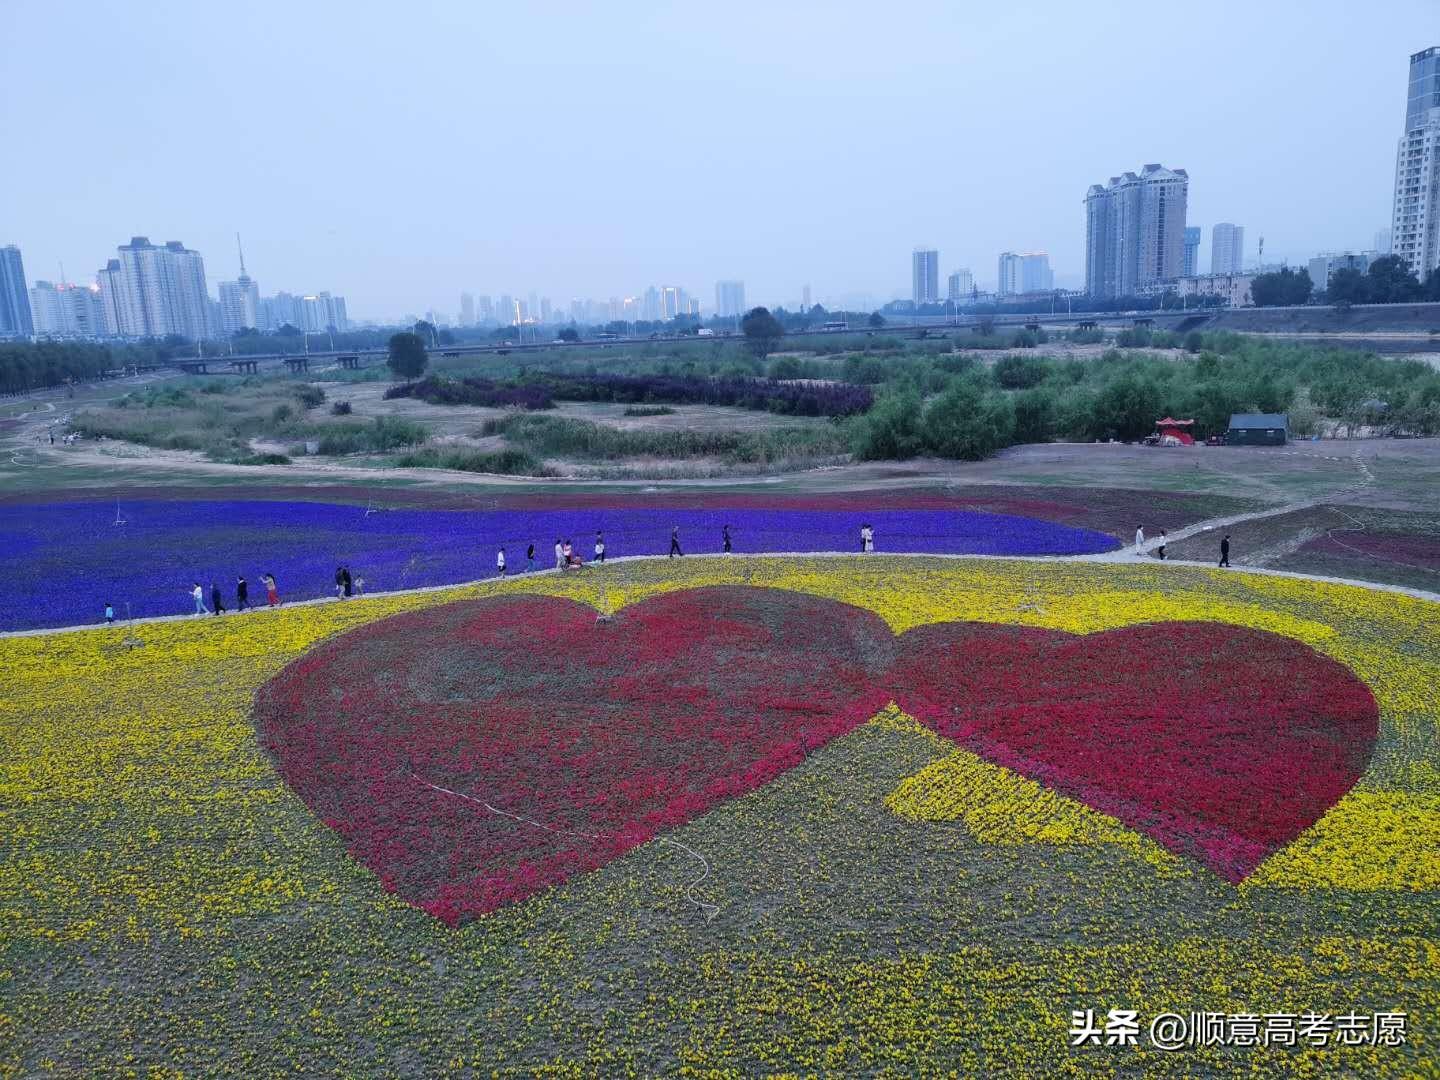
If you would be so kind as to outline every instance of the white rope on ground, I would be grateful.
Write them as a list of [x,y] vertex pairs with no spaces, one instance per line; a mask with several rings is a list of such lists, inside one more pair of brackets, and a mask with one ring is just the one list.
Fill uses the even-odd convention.
[[[494,806],[488,802],[434,783],[416,774],[413,769],[408,772],[415,781],[431,789],[477,805],[493,814],[509,818],[553,834],[565,834],[593,840],[605,839],[604,835],[577,830],[554,827]],[[685,885],[685,892],[689,900],[704,912],[707,925],[721,911],[718,906],[700,898],[694,890],[711,875],[709,863],[698,851],[680,842],[667,837],[658,837],[656,842],[671,846],[689,854],[701,864],[701,873]]]

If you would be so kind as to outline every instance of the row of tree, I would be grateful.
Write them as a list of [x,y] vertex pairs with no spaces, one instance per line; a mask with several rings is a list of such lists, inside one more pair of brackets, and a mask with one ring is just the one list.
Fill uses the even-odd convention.
[[1404,303],[1440,301],[1440,268],[1431,269],[1423,284],[1400,256],[1390,255],[1375,260],[1366,271],[1348,267],[1330,274],[1328,284],[1313,282],[1306,267],[1294,270],[1287,267],[1256,275],[1251,286],[1252,301],[1258,307],[1303,305],[1309,303],[1318,287],[1322,289],[1321,298],[1327,303],[1335,305]]

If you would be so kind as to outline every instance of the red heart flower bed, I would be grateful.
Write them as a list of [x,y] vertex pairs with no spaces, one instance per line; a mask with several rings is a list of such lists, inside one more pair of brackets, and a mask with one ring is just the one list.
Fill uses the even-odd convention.
[[385,619],[330,640],[286,668],[256,694],[257,731],[285,780],[390,890],[450,923],[521,899],[605,862],[729,798],[756,790],[829,740],[863,723],[892,698],[932,728],[984,756],[1102,810],[1236,882],[1314,821],[1362,774],[1379,723],[1373,696],[1348,670],[1287,637],[1215,624],[1154,624],[1080,637],[1049,631],[975,624],[930,625],[896,637],[877,615],[843,603],[778,590],[725,586],[670,593],[627,607],[613,623],[597,625],[593,609],[569,600],[534,596],[468,601]]

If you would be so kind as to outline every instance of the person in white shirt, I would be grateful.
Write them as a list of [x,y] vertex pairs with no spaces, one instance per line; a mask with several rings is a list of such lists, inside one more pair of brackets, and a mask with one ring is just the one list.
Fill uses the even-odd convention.
[[564,569],[565,565],[565,559],[562,542],[557,538],[554,546],[556,565],[556,569]]
[[505,552],[502,546],[497,553],[497,570],[498,576],[505,576],[506,569]]
[[1135,537],[1135,544],[1137,551],[1141,550],[1145,542],[1145,538],[1143,526],[1137,526]]
[[195,615],[200,615],[209,613],[204,603],[204,594],[202,586],[196,581],[193,586],[192,595],[195,606]]
[[605,545],[602,533],[597,530],[594,548],[596,562],[604,563],[605,559]]

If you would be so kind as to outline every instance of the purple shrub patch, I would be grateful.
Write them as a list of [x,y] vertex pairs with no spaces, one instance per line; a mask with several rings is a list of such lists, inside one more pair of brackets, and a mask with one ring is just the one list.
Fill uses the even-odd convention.
[[596,530],[604,530],[607,558],[666,554],[674,525],[686,554],[719,554],[723,526],[729,525],[735,553],[856,551],[862,522],[873,526],[876,552],[1008,555],[1067,555],[1099,552],[1117,547],[1115,539],[1098,532],[1020,517],[961,510],[876,508],[871,510],[748,505],[669,508],[624,503],[578,507],[520,507],[478,511],[402,509],[370,511],[356,505],[277,501],[154,501],[106,503],[7,505],[0,520],[0,631],[95,623],[109,602],[121,619],[193,612],[190,590],[200,581],[208,601],[211,583],[219,584],[228,607],[234,605],[236,576],[247,577],[251,605],[265,604],[262,574],[274,573],[283,602],[332,595],[335,569],[343,564],[373,592],[456,583],[494,575],[497,547],[505,547],[509,573],[525,572],[527,544],[536,545],[535,569],[553,567],[555,540],[572,540],[577,553],[590,562]]

